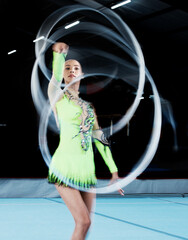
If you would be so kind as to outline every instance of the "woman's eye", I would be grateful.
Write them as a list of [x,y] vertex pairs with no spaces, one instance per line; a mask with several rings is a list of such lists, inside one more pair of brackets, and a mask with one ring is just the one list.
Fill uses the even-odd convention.
[[68,70],[71,68],[68,67],[64,69]]
[[75,70],[79,70],[79,68],[75,68]]

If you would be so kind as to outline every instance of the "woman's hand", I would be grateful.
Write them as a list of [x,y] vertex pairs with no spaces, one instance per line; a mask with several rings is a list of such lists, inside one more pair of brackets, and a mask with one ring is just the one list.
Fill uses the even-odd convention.
[[[110,181],[110,185],[117,181],[119,179],[118,172],[114,172],[113,174],[112,172],[112,177]],[[120,193],[120,195],[124,196],[124,190],[120,188],[119,190],[118,188],[118,192]]]
[[69,47],[66,43],[60,42],[55,43],[52,47],[52,50],[58,53],[65,53],[65,55],[68,51]]

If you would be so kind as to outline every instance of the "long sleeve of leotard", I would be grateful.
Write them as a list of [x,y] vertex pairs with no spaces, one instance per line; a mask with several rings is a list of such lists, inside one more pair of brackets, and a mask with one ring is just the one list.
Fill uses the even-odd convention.
[[94,142],[97,148],[105,162],[109,169],[111,173],[119,171],[115,163],[110,149],[109,144],[107,140],[104,136],[104,134],[102,130],[98,129],[93,132],[93,136]]
[[104,160],[104,161],[108,167],[111,173],[119,171],[118,170],[118,169],[113,158],[109,145],[109,144],[103,132],[99,127],[98,121],[97,118],[96,114],[94,111],[95,119],[93,130],[93,139],[96,147]]
[[58,53],[53,51],[53,62],[52,64],[53,74],[55,78],[58,82],[61,82],[63,77],[63,72],[65,60],[67,54],[63,53]]
[[59,94],[60,95],[62,91],[61,88],[61,84],[63,77],[64,66],[65,62],[66,54],[64,53],[58,53],[53,51],[53,56],[52,69],[52,73],[53,71],[52,77],[48,86],[48,94],[50,102],[53,106],[54,101],[55,103],[55,98],[57,98]]

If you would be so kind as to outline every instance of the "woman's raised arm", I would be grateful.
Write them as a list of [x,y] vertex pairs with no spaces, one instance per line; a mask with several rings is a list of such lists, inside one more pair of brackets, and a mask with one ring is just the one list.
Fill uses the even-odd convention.
[[52,77],[48,86],[48,95],[50,102],[51,105],[54,105],[56,97],[60,95],[61,89],[61,85],[63,77],[64,65],[66,56],[68,52],[69,46],[66,44],[61,42],[57,42],[52,46],[53,54],[52,73]]

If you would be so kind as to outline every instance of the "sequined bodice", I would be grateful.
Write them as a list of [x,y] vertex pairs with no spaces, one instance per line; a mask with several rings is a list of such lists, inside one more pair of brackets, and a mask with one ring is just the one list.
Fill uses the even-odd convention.
[[65,123],[69,125],[69,130],[70,128],[74,129],[73,133],[69,133],[72,134],[72,139],[79,137],[80,137],[81,141],[80,143],[83,150],[87,151],[90,145],[93,126],[94,124],[94,111],[90,103],[87,102],[82,99],[74,94],[75,93],[70,90],[66,90],[63,97],[62,101],[61,106],[58,107],[58,118],[60,122],[60,127],[62,123],[63,124],[65,129]]

